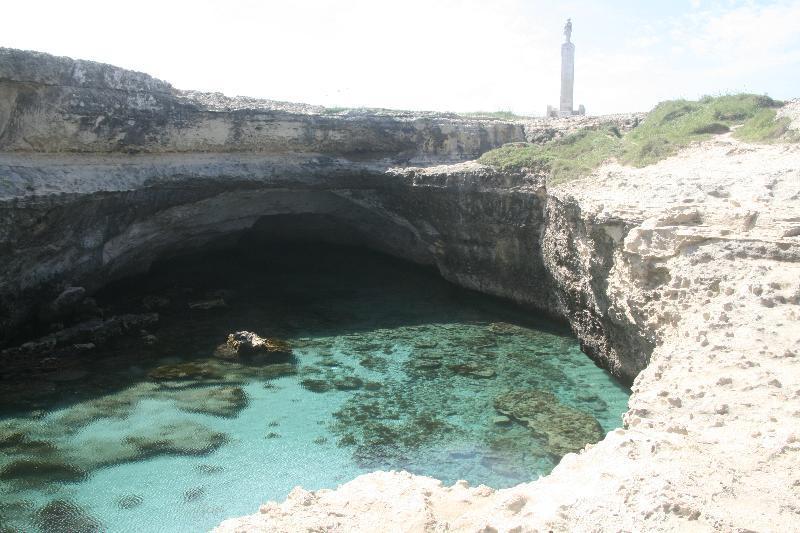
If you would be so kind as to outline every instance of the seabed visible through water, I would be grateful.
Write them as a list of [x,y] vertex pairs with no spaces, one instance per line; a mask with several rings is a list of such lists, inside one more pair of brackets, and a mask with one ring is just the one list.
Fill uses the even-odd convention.
[[[451,285],[430,270],[361,249],[315,245],[285,245],[252,250],[244,248],[187,256],[156,265],[148,275],[119,281],[96,296],[108,314],[158,311],[159,324],[136,336],[119,339],[22,383],[0,383],[0,531],[69,531],[192,532],[209,530],[225,518],[257,512],[259,504],[271,499],[282,500],[298,484],[307,489],[332,488],[366,472],[395,469],[435,477],[450,485],[459,479],[500,489],[547,474],[564,453],[577,450],[620,425],[630,392],[586,358],[567,328],[502,302]],[[243,330],[289,342],[292,354],[280,361],[262,358],[231,360],[214,355],[229,333]]]

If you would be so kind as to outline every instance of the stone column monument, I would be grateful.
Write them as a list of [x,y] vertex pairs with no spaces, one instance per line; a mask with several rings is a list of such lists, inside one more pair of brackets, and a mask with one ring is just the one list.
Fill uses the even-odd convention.
[[568,19],[564,29],[564,33],[566,40],[562,45],[561,50],[561,90],[559,112],[560,116],[571,116],[573,112],[574,71],[574,65],[575,47],[571,40],[572,26],[571,19]]
[[568,19],[564,27],[565,42],[561,46],[561,91],[559,107],[547,106],[546,116],[550,118],[567,117],[585,114],[585,108],[582,104],[575,111],[573,98],[574,86],[574,68],[575,46],[571,41],[572,25],[571,19]]

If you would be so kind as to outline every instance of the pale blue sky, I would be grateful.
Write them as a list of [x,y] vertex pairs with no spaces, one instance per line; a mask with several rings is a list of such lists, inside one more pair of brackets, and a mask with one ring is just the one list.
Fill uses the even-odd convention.
[[443,110],[504,110],[541,114],[548,104],[558,104],[560,47],[565,19],[572,16],[576,49],[576,105],[583,102],[591,114],[648,109],[662,99],[739,91],[766,93],[778,98],[800,97],[800,0],[760,1],[718,0],[672,0],[665,2],[563,0],[559,2],[532,0],[408,0],[388,2],[377,0],[293,0],[289,1],[219,0],[110,2],[105,0],[31,1],[5,5],[0,44],[113,63],[161,77],[179,87],[335,106],[363,106]]

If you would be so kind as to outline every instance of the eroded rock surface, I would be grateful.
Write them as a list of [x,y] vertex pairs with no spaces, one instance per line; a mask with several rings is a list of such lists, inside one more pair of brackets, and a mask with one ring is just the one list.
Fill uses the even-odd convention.
[[[7,341],[70,287],[84,287],[88,295],[110,281],[146,269],[156,259],[195,248],[216,246],[245,229],[263,238],[316,239],[366,246],[423,264],[435,265],[447,280],[567,319],[589,355],[624,380],[635,380],[625,426],[578,454],[567,454],[549,477],[502,491],[459,484],[448,488],[429,478],[381,472],[363,476],[334,491],[294,491],[283,504],[267,503],[258,514],[224,522],[219,531],[372,530],[791,530],[796,528],[800,497],[798,454],[800,306],[800,147],[793,145],[752,146],[721,137],[642,170],[607,164],[587,179],[547,190],[541,176],[499,171],[467,161],[500,144],[556,134],[572,124],[526,124],[462,119],[451,115],[395,113],[327,113],[319,108],[176,91],[164,82],[109,66],[0,49],[0,241],[4,263],[0,275],[0,340]],[[202,448],[159,445],[174,428],[154,428],[153,438],[127,443],[133,453],[208,453],[225,438],[212,433]],[[201,366],[163,365],[152,379],[177,382],[193,371],[213,382],[213,361]],[[433,359],[423,371],[442,370]]]
[[602,438],[603,432],[597,420],[587,413],[560,403],[550,391],[533,390],[513,391],[496,398],[494,404],[497,411],[523,424],[536,434],[545,439],[548,447],[554,455],[559,456],[578,451],[588,443],[592,443]]
[[286,355],[291,354],[291,349],[288,343],[279,339],[273,338],[263,338],[253,332],[245,331],[240,331],[229,335],[226,342],[226,347],[238,356],[271,355],[279,354]]
[[534,482],[498,491],[460,483],[448,488],[433,479],[393,471],[364,475],[332,491],[294,491],[283,503],[267,502],[257,514],[223,522],[216,531],[288,531],[312,527],[329,530],[574,531],[617,530],[702,531],[795,530],[800,500],[800,435],[797,430],[800,413],[800,284],[800,243],[793,230],[800,219],[800,145],[751,146],[724,138],[698,145],[652,167],[633,169],[611,164],[600,168],[591,178],[548,190],[543,255],[556,287],[558,302],[590,353],[624,374],[637,374],[623,426],[576,454],[567,454],[551,474]]

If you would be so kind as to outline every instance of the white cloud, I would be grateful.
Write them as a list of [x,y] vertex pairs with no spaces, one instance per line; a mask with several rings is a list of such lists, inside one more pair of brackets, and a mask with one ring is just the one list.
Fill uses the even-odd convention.
[[706,62],[714,67],[720,73],[727,71],[739,73],[752,72],[796,62],[800,51],[800,2],[794,1],[760,7],[750,4],[742,5],[718,14],[705,12],[701,18],[685,18],[677,23],[675,39],[685,43],[698,60]]

